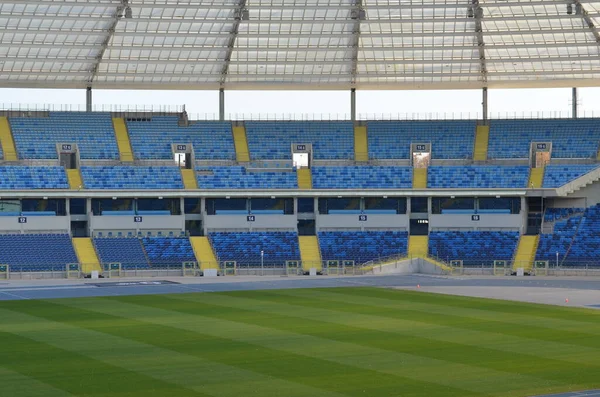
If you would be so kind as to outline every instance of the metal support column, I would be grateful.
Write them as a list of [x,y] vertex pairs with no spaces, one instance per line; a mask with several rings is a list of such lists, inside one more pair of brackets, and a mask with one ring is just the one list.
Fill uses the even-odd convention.
[[483,121],[487,122],[488,118],[488,88],[484,86],[482,93],[482,103]]
[[222,87],[219,91],[219,120],[224,122],[225,118],[225,93],[223,88]]
[[92,89],[91,87],[87,87],[86,90],[86,112],[91,112],[92,110]]
[[356,121],[356,89],[352,87],[350,95],[351,109],[351,121],[354,122]]
[[578,119],[578,94],[577,89],[578,88],[574,87],[572,89],[572,118],[576,119],[577,117]]

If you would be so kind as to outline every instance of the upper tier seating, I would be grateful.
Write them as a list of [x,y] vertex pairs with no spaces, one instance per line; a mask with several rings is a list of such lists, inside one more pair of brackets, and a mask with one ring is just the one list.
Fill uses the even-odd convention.
[[390,166],[315,166],[312,168],[313,188],[318,189],[348,189],[371,188],[412,188],[412,167]]
[[229,232],[216,232],[208,234],[216,255],[220,261],[236,261],[239,266],[261,266],[261,249],[264,253],[263,263],[266,265],[285,265],[287,260],[300,260],[300,254],[297,234],[294,232],[247,232],[243,233]]
[[196,260],[192,247],[188,238],[147,237],[142,239],[142,243],[144,247],[151,265],[154,269],[161,266],[182,266],[183,262],[196,262]]
[[154,167],[138,166],[83,166],[81,170],[84,186],[89,189],[183,189],[183,181],[178,167],[174,166],[158,166]]
[[20,159],[58,159],[56,143],[77,143],[81,159],[119,159],[119,153],[114,133],[111,115],[107,113],[86,113],[50,112],[49,117],[27,118],[9,118],[16,148]]
[[600,123],[595,119],[549,119],[547,120],[491,120],[490,125],[490,130],[488,154],[488,158],[528,158],[530,153],[530,142],[552,142],[552,158],[596,158],[600,136]]
[[527,184],[530,169],[526,166],[431,166],[428,170],[428,188],[525,188]]
[[548,260],[555,264],[556,258],[556,253],[558,252],[560,260],[562,261],[572,241],[576,230],[581,221],[582,216],[576,216],[564,221],[559,221],[555,223],[553,233],[549,234],[541,234],[536,254],[536,260]]
[[231,122],[199,122],[193,123],[187,127],[178,126],[178,116],[155,116],[149,121],[141,121],[127,120],[127,126],[135,158],[144,159],[161,159],[165,160],[173,158],[171,144],[193,144],[195,159],[200,160],[235,160],[235,152]]
[[445,261],[458,260],[463,260],[463,266],[470,266],[493,265],[494,260],[512,260],[516,248],[519,240],[519,232],[483,231],[470,231],[466,232],[452,231],[432,231],[429,236],[429,253],[435,257],[439,258]]
[[564,185],[569,182],[582,176],[598,167],[598,164],[579,164],[571,165],[573,164],[565,165],[567,164],[555,165],[551,164],[546,166],[543,183],[543,188],[556,188]]
[[79,263],[70,238],[68,234],[4,234],[0,236],[0,264],[9,264],[11,272],[24,271],[65,271],[67,264]]
[[94,238],[93,242],[100,261],[102,263],[121,263],[122,269],[132,269],[136,268],[141,269],[148,268],[149,264],[143,249],[140,239],[136,238]]
[[64,167],[54,166],[0,166],[0,190],[7,190],[5,189],[16,190],[43,189],[70,189]]
[[296,121],[288,122],[246,122],[247,137],[250,155],[253,160],[278,159],[292,159],[291,144],[312,144],[313,155],[314,159],[352,159],[354,155],[354,128],[352,122],[331,122],[321,121],[317,122],[309,121],[302,122]]
[[432,143],[432,158],[437,159],[464,159],[473,157],[474,138],[476,127],[476,121],[370,121],[368,125],[368,149],[370,158],[379,159],[410,159],[410,143]]
[[200,189],[297,189],[297,179],[296,170],[292,169],[285,171],[249,171],[245,168],[241,166],[208,166],[204,167],[196,167],[198,184]]
[[402,256],[406,254],[407,250],[408,233],[401,231],[328,231],[328,232],[318,232],[319,243],[321,250],[321,256],[324,261],[331,260],[354,260],[356,265],[381,258],[388,258],[392,256]]

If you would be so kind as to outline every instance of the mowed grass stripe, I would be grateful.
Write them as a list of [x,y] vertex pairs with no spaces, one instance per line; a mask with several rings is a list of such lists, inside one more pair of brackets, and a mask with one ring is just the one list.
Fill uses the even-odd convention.
[[[0,391],[2,396],[19,397],[71,397],[75,395],[63,390],[55,387],[47,383],[41,381],[35,378],[30,377],[4,367],[0,366]],[[4,350],[4,347],[0,348]]]
[[[171,388],[164,395],[179,396],[179,387],[195,391],[194,396],[208,395],[218,397],[240,396],[250,390],[263,390],[262,396],[281,396],[302,397],[307,395],[321,397],[340,397],[344,394],[331,393],[297,383],[283,381],[273,377],[263,376],[258,372],[246,371],[234,366],[225,365],[198,357],[210,352],[225,356],[237,355],[238,359],[244,355],[243,347],[220,344],[218,340],[207,338],[200,339],[196,333],[178,331],[170,327],[154,326],[148,323],[60,305],[70,300],[57,300],[52,303],[42,301],[17,303],[11,308],[20,312],[0,310],[0,316],[13,324],[9,327],[0,325],[0,329],[6,328],[27,335],[33,332],[40,333],[36,338],[48,344],[80,352],[91,359],[115,364],[126,373],[131,372],[139,373],[170,384]],[[123,379],[114,379],[110,373],[101,374],[92,369],[94,374],[117,383]],[[100,300],[94,299],[86,304],[105,305]],[[80,372],[87,367],[83,366],[78,371],[78,376],[86,376]]]
[[[485,320],[456,316],[452,314],[453,307],[449,307],[445,315],[402,309],[401,300],[396,308],[388,308],[375,305],[364,305],[354,301],[350,294],[332,295],[322,290],[316,291],[308,297],[290,290],[272,293],[281,298],[286,297],[285,302],[293,306],[304,307],[317,307],[338,312],[345,312],[359,315],[391,319],[388,325],[394,324],[394,328],[399,329],[419,328],[419,335],[439,342],[458,343],[473,346],[487,346],[493,349],[518,354],[526,354],[548,359],[555,359],[578,365],[598,365],[598,357],[600,353],[600,338],[588,335],[584,346],[572,339],[570,334],[559,331],[545,330],[540,332],[539,338],[525,331],[526,336],[518,336],[524,327],[498,323],[487,325]],[[405,292],[400,290],[395,292],[400,296]],[[540,305],[542,311],[545,305]]]
[[[93,396],[98,397],[120,395],[142,395],[150,397],[166,396],[170,393],[179,396],[203,396],[184,389],[175,388],[170,385],[147,376],[96,360],[86,355],[63,349],[46,342],[38,340],[39,331],[35,336],[30,332],[23,332],[18,335],[14,333],[0,331],[0,337],[3,342],[1,359],[3,366],[34,380],[65,391],[75,396]],[[24,395],[29,395],[29,385],[26,383],[21,385]],[[9,313],[2,309],[2,316]],[[53,330],[48,330],[43,333],[51,334]],[[65,340],[63,344],[68,344],[69,340]]]
[[[137,296],[139,297],[105,298],[103,304],[95,304],[95,300],[63,300],[55,302],[86,310],[122,317],[133,318],[143,322],[168,327],[176,335],[178,330],[191,331],[199,338],[206,338],[216,361],[229,359],[232,365],[248,365],[257,370],[263,370],[277,376],[285,377],[317,387],[339,392],[352,396],[364,396],[366,392],[373,396],[483,396],[489,394],[465,390],[457,385],[440,384],[428,374],[422,373],[417,380],[403,375],[405,367],[398,357],[392,358],[386,356],[378,357],[379,351],[317,338],[308,338],[304,336],[236,322],[219,320],[213,317],[202,316],[209,307],[185,301],[177,302],[171,301],[164,296]],[[371,357],[384,362],[384,371],[380,371],[365,361]],[[233,348],[230,354],[226,354],[229,350],[228,345],[239,346],[243,348]]]
[[[600,366],[579,365],[577,374],[565,373],[564,368],[573,364],[564,361],[544,359],[541,366],[539,356],[511,353],[487,348],[456,343],[444,343],[419,336],[420,331],[419,327],[404,327],[395,325],[393,320],[333,311],[319,308],[315,305],[304,309],[299,309],[285,303],[277,303],[268,300],[279,298],[276,291],[252,292],[253,299],[236,297],[243,294],[209,294],[205,296],[189,295],[173,295],[168,298],[194,301],[203,305],[209,304],[222,307],[224,309],[211,311],[219,318],[234,318],[239,321],[266,326],[288,331],[301,333],[369,347],[404,353],[402,360],[410,369],[416,371],[434,367],[452,367],[462,382],[469,382],[468,376],[473,376],[492,384],[497,392],[534,390],[544,388],[549,392],[555,391],[557,386],[561,386],[563,390],[582,389],[595,384],[600,370]],[[257,297],[266,297],[265,301]]]

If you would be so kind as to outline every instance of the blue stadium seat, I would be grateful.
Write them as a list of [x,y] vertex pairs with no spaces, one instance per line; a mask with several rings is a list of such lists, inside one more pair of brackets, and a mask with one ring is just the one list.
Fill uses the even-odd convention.
[[490,125],[490,131],[488,153],[488,158],[529,158],[531,142],[552,142],[552,158],[595,158],[597,154],[600,140],[600,123],[595,119],[552,119],[542,120],[537,119],[533,120],[491,120]]
[[19,117],[9,118],[16,148],[20,159],[57,159],[56,143],[77,143],[81,158],[86,159],[119,160],[119,154],[110,113],[50,112],[49,117],[23,118]]
[[466,232],[456,231],[432,231],[429,236],[429,253],[433,256],[441,259],[445,261],[458,260],[462,260],[464,266],[470,266],[493,265],[494,260],[512,260],[516,248],[519,240],[519,232],[483,231],[470,231]]
[[11,272],[24,271],[65,271],[67,264],[74,263],[79,263],[73,247],[70,236],[66,234],[0,234],[0,264],[9,264]]
[[428,168],[428,188],[526,188],[530,169],[526,166],[432,166]]
[[575,214],[582,214],[585,212],[585,208],[546,208],[544,212],[544,222],[552,222],[559,221]]
[[[173,267],[182,266],[183,262],[197,262],[191,245],[188,238],[162,237],[147,237],[142,239],[142,243],[146,252],[152,268],[167,267]],[[171,231],[170,236],[174,235]]]
[[291,144],[312,144],[314,159],[352,159],[354,155],[354,128],[352,122],[302,121],[290,121],[286,122],[245,122],[250,155],[253,160],[266,160],[291,159]]
[[473,157],[474,138],[476,127],[476,121],[369,121],[368,126],[368,149],[370,158],[379,159],[410,159],[410,143],[432,143],[432,157],[436,159],[469,159]]
[[278,171],[249,171],[245,168],[241,166],[207,166],[207,167],[197,167],[197,178],[199,188],[204,189],[297,189],[297,179],[296,170]]
[[300,255],[297,232],[247,232],[243,233],[231,232],[217,232],[208,234],[217,258],[221,261],[236,261],[238,265],[257,266],[261,266],[261,249],[264,253],[263,263],[270,266],[277,265],[285,265],[287,260],[300,260]]
[[101,263],[121,263],[122,269],[145,269],[149,267],[148,261],[144,252],[141,240],[136,238],[94,238],[93,241],[97,253]]
[[175,166],[85,166],[80,168],[84,184],[87,189],[152,189],[156,190],[165,189],[184,189],[183,182],[179,168]]
[[346,189],[369,188],[412,188],[412,167],[390,166],[315,166],[312,168],[313,188],[318,189]]
[[229,122],[203,121],[195,122],[186,127],[178,125],[179,120],[177,116],[154,116],[151,120],[143,121],[127,120],[127,124],[133,152],[136,158],[143,159],[161,159],[165,160],[173,158],[171,147],[174,143],[185,144],[192,143],[194,150],[195,158],[199,160],[235,160],[235,152],[231,123]]
[[42,189],[69,189],[66,173],[63,167],[55,166],[0,166],[0,190],[19,190]]
[[598,164],[564,164],[556,165],[550,164],[546,166],[543,183],[543,188],[556,188],[565,185],[565,184],[586,174],[599,167]]
[[318,236],[322,260],[326,261],[331,260],[354,260],[356,265],[381,258],[388,258],[392,256],[398,256],[405,255],[407,251],[408,239],[408,233],[403,231],[330,231],[326,232],[319,232]]

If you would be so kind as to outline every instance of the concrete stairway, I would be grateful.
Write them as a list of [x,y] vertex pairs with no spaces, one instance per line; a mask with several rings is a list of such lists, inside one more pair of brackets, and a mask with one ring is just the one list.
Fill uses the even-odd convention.
[[320,271],[322,267],[322,263],[318,239],[317,236],[299,236],[299,245],[302,263],[303,270],[307,271],[311,268],[315,268]]
[[123,162],[133,162],[133,154],[130,140],[124,118],[113,118],[113,125],[116,139],[120,155],[120,160]]
[[426,189],[427,187],[427,168],[413,168],[413,189]]
[[18,160],[15,146],[8,118],[3,116],[4,117],[0,117],[0,145],[2,148],[4,159],[6,161],[16,161]]
[[81,174],[79,169],[67,169],[66,171],[69,185],[71,190],[79,190],[84,188],[84,184],[83,183]]
[[232,128],[233,135],[236,154],[236,160],[239,162],[250,162],[250,157],[245,127],[243,125],[239,125]]
[[521,235],[514,257],[513,266],[513,270],[516,270],[518,268],[524,268],[524,272],[529,272],[532,268],[536,253],[539,242],[539,235]]
[[355,161],[362,162],[368,162],[368,149],[367,126],[355,126],[354,131],[354,147]]
[[203,237],[197,236],[199,237],[191,237],[189,238],[197,261],[201,270],[208,269],[219,269],[219,264],[209,240],[208,241],[208,237],[202,236]]
[[92,272],[90,271],[97,270],[100,274],[102,270],[99,259],[96,252],[91,238],[87,237],[83,237],[79,238],[72,238],[73,245],[83,273],[88,274]]
[[545,169],[544,167],[541,167],[537,168],[531,168],[528,183],[528,188],[541,188],[543,183]]
[[489,139],[489,126],[480,125],[476,127],[476,132],[474,150],[474,155],[473,159],[476,161],[483,161],[487,160],[488,149]]
[[191,190],[198,189],[198,185],[195,170],[191,169],[185,169],[181,168],[180,170],[185,189],[187,190]]
[[301,189],[312,189],[312,176],[311,169],[307,168],[301,168],[297,170],[297,178],[298,188]]

